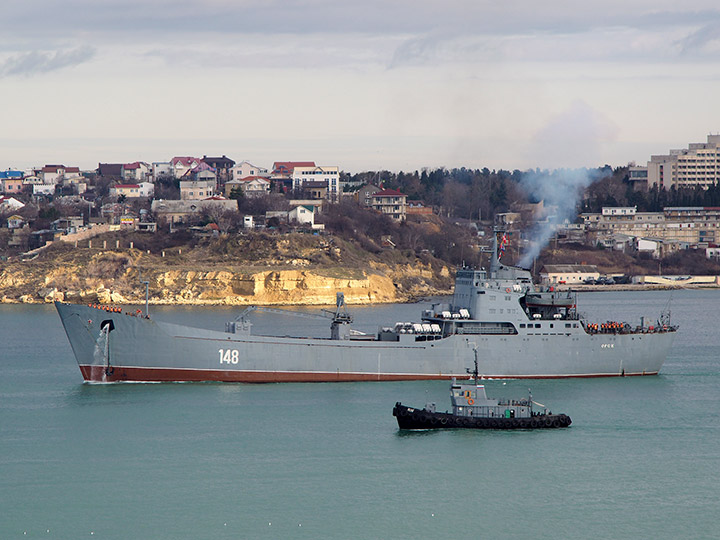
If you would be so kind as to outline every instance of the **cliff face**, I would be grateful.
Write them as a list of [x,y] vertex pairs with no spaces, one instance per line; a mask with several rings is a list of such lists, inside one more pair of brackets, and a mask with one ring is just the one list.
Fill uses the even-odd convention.
[[[342,292],[349,304],[401,302],[417,296],[448,293],[447,289],[437,286],[438,278],[430,267],[404,265],[392,266],[379,264],[367,271],[341,268],[306,270],[267,270],[250,272],[239,269],[216,269],[201,271],[173,267],[140,271],[117,256],[110,262],[106,254],[102,264],[103,272],[92,272],[93,261],[88,265],[61,265],[48,268],[13,265],[0,270],[0,301],[7,303],[39,303],[57,300],[82,303],[123,304],[144,302],[145,288],[141,281],[149,281],[149,297],[152,304],[285,305],[289,304],[326,305],[336,303],[336,292]],[[447,282],[450,274],[447,268],[443,266],[440,281]]]
[[335,304],[336,292],[342,292],[347,302],[355,304],[383,302],[392,302],[401,300],[391,279],[378,274],[364,274],[358,277],[332,277],[311,271],[279,270],[258,272],[250,274],[225,271],[198,272],[194,271],[167,271],[156,277],[157,288],[152,300],[157,303],[180,304],[184,303],[199,304],[228,304],[232,305],[255,304],[271,305],[276,304]]

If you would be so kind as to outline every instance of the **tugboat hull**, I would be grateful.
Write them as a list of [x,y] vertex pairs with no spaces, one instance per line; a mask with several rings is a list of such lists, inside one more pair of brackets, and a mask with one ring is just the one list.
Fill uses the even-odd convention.
[[396,418],[400,429],[415,430],[461,428],[470,429],[547,429],[568,427],[572,422],[569,416],[564,414],[554,415],[537,415],[525,418],[483,417],[461,416],[450,413],[432,412],[425,409],[420,409],[409,407],[397,402],[393,410],[393,414]]

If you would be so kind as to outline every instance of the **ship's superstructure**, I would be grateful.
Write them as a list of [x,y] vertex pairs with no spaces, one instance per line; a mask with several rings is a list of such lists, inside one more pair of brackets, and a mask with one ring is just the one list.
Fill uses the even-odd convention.
[[502,264],[498,256],[498,242],[495,234],[489,270],[464,268],[457,271],[454,294],[450,304],[436,304],[422,313],[421,322],[402,322],[379,328],[375,335],[353,331],[351,321],[339,296],[337,309],[332,315],[330,339],[253,335],[245,316],[227,324],[225,332],[164,323],[138,313],[128,314],[106,306],[55,303],[85,381],[224,381],[251,382],[446,379],[464,375],[477,350],[482,375],[489,378],[541,378],[645,375],[658,374],[677,331],[664,316],[654,325],[611,322],[596,324],[579,318],[573,293],[536,289],[527,270]]

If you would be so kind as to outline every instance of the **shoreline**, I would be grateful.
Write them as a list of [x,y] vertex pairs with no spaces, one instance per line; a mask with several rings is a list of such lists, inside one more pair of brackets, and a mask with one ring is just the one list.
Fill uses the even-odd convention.
[[[331,301],[300,301],[288,299],[287,301],[278,300],[271,302],[259,302],[252,299],[238,296],[219,299],[157,298],[150,298],[148,304],[154,306],[244,307],[253,306],[331,306],[335,303]],[[554,286],[557,291],[582,292],[599,292],[683,290],[699,290],[720,289],[720,285],[708,284],[666,285],[662,284],[628,284],[606,285],[563,284]],[[413,294],[401,295],[393,299],[379,298],[371,300],[346,299],[346,304],[359,306],[368,305],[403,304],[421,303],[428,298],[444,296],[452,296],[453,290],[435,290],[422,294]],[[31,297],[23,294],[20,298],[0,297],[0,305],[39,305],[52,303],[57,299],[53,298]],[[60,302],[80,304],[91,303],[116,306],[135,306],[145,304],[145,298],[128,299],[123,297],[122,301],[106,302],[95,302],[74,301],[57,298]]]
[[720,285],[710,284],[692,284],[680,285],[658,284],[627,284],[605,285],[593,285],[571,284],[569,285],[559,285],[555,286],[557,290],[563,291],[580,292],[624,291],[643,291],[666,290],[695,290],[720,289]]
[[[238,307],[261,306],[265,307],[282,306],[335,306],[335,302],[328,299],[324,301],[299,301],[295,300],[264,302],[255,301],[251,298],[237,297],[228,297],[221,299],[191,299],[185,298],[177,299],[151,298],[147,301],[149,306],[189,306],[212,307]],[[136,306],[145,304],[145,298],[139,298],[129,299],[124,297],[122,301],[104,302],[94,301],[90,302],[69,300],[59,298],[53,299],[24,296],[19,298],[0,297],[0,305],[40,305],[51,304],[56,300],[64,303],[85,304],[98,304],[112,306]],[[393,299],[386,299],[382,297],[370,300],[360,301],[356,298],[346,299],[346,305],[351,306],[398,304],[412,304],[421,302],[428,298],[453,295],[453,290],[430,290],[425,294],[413,294],[401,295]]]

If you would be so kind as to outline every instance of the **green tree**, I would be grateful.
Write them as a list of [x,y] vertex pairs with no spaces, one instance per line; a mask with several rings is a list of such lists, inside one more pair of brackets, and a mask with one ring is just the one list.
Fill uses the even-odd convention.
[[229,199],[237,200],[239,204],[245,199],[245,195],[241,187],[234,187],[231,191],[229,195]]

